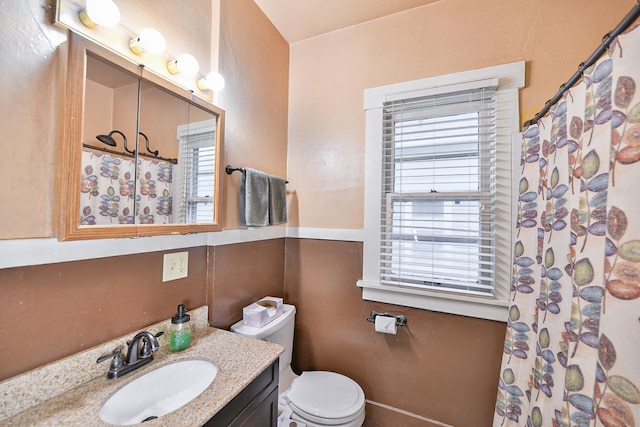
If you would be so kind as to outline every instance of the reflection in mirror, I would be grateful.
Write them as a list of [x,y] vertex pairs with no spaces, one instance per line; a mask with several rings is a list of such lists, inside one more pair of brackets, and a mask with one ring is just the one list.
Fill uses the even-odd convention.
[[140,223],[212,223],[214,219],[213,203],[215,186],[216,122],[214,114],[184,100],[153,85],[144,84],[141,93],[140,130],[145,133],[144,144],[140,144],[140,151],[144,151],[147,140],[151,143],[154,149],[172,158],[172,162],[166,163],[160,162],[155,159],[138,161],[141,204]]
[[136,134],[137,96],[139,78],[101,60],[88,55],[85,88],[83,146],[81,167],[80,208],[80,225],[103,225],[134,224],[135,177],[135,140],[131,137]]
[[175,135],[177,126],[188,121],[189,113],[189,105],[187,101],[144,81],[141,88],[140,103],[138,150],[139,156],[137,161],[138,175],[136,193],[138,197],[137,216],[137,224],[171,224],[177,222],[174,213],[175,188],[174,183],[176,174],[182,166],[178,160],[178,145]]
[[59,164],[58,184],[60,189],[60,236],[61,240],[107,237],[127,237],[212,231],[220,230],[218,214],[220,163],[224,115],[222,110],[138,66],[71,32],[69,38],[69,54]]
[[217,163],[215,146],[216,136],[216,121],[211,114],[197,107],[191,107],[189,123],[177,126],[177,136],[179,144],[179,172],[176,177],[177,187],[174,210],[178,217],[178,222],[191,223],[206,223],[213,220],[213,212],[216,185],[214,172]]

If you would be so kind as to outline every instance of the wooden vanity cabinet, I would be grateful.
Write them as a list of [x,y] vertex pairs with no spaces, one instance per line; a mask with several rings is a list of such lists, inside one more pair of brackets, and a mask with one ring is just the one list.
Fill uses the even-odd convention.
[[267,368],[251,383],[212,418],[205,425],[205,427],[222,427],[226,426],[235,427],[277,427],[278,405],[278,392],[279,370],[278,359],[274,363]]

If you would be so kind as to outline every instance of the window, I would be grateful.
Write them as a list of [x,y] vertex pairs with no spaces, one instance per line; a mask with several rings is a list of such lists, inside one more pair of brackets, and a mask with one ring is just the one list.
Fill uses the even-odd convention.
[[215,144],[215,121],[208,120],[178,127],[180,175],[176,181],[178,187],[176,192],[178,201],[176,205],[178,216],[180,222],[193,223],[212,222],[215,184],[215,165],[216,161]]
[[383,112],[383,172],[381,237],[381,282],[464,293],[492,295],[493,291],[495,186],[495,90],[493,81],[484,83],[488,86],[476,89],[384,103]]
[[513,154],[520,150],[512,150],[512,134],[518,132],[518,104],[517,89],[523,85],[524,63],[516,63],[484,69],[365,90],[365,106],[367,117],[367,165],[365,197],[365,243],[363,280],[359,281],[365,299],[497,320],[505,320],[510,279],[513,209],[512,189]]

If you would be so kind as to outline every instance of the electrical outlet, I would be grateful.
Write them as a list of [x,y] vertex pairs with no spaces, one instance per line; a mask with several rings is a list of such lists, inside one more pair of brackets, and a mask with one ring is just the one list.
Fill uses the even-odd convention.
[[163,282],[184,278],[188,276],[188,251],[183,252],[179,252],[167,254],[164,254],[163,267]]

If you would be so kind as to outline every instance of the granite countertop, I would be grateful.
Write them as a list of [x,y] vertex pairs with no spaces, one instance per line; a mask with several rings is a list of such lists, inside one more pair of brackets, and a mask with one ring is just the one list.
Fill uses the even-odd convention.
[[145,426],[169,425],[174,426],[195,426],[204,424],[256,378],[265,369],[278,358],[283,349],[279,345],[242,336],[212,327],[198,329],[197,338],[189,348],[181,352],[171,353],[168,349],[168,339],[166,335],[159,338],[161,348],[151,363],[118,379],[110,380],[105,377],[109,362],[104,363],[104,375],[90,380],[70,390],[36,405],[16,415],[0,421],[0,425],[13,426],[89,425],[93,426],[110,425],[99,418],[99,410],[109,397],[118,390],[135,379],[157,368],[179,361],[196,359],[211,361],[217,366],[218,372],[214,380],[208,388],[197,397],[182,407],[157,419],[145,422]]

